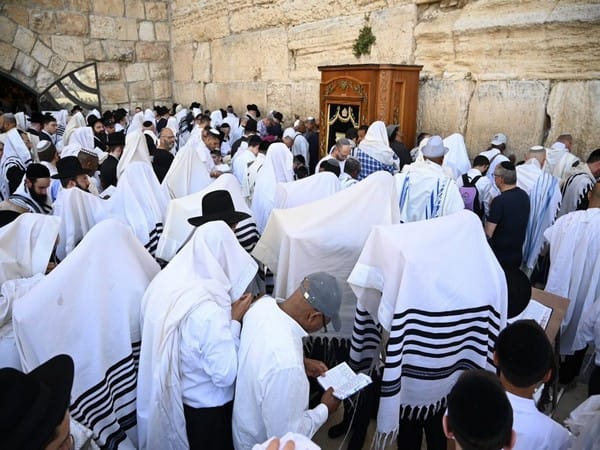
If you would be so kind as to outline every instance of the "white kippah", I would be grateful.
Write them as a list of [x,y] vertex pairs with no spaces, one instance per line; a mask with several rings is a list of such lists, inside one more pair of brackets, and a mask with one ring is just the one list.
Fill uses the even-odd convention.
[[42,152],[48,150],[52,144],[51,143],[51,142],[46,140],[42,140],[41,142],[40,140],[36,146],[37,153],[38,152]]

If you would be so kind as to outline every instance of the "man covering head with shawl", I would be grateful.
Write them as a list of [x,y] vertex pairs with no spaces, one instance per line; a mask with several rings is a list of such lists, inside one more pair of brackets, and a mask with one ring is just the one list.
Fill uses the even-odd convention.
[[380,170],[384,170],[393,174],[397,171],[398,165],[398,158],[390,147],[387,132],[384,122],[380,121],[375,121],[368,129],[364,139],[360,143],[356,152],[356,158],[361,162],[361,171],[358,179],[362,180],[372,173]]
[[75,130],[79,128],[86,127],[87,125],[86,121],[81,111],[77,111],[71,118],[67,124],[63,137],[63,148],[67,146],[70,142],[70,138],[72,134]]
[[0,161],[0,200],[8,198],[9,195],[14,192],[20,183],[28,165],[32,162],[31,155],[22,139],[21,138],[17,129],[11,129],[5,134],[4,145],[4,149]]
[[[184,405],[196,409],[223,406],[233,399],[233,385],[237,369],[237,349],[240,327],[232,318],[232,305],[244,292],[257,270],[256,263],[239,244],[231,229],[222,221],[208,222],[197,229],[193,237],[160,274],[153,280],[144,297],[142,319],[143,325],[137,410],[140,449],[180,449],[192,444],[186,435],[186,422],[193,414],[184,413]],[[216,448],[211,440],[204,448]]]
[[145,137],[141,131],[131,132],[128,129],[128,133],[126,136],[125,146],[117,166],[117,178],[119,178],[129,163],[136,161],[141,161],[151,165],[150,155]]

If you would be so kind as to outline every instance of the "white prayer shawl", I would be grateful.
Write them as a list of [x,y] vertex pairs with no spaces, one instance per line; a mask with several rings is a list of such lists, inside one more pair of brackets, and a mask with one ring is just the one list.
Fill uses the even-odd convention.
[[[232,160],[232,170],[233,174],[241,185],[243,186],[245,181],[248,176],[248,166],[256,159],[256,155],[248,149],[238,150],[234,156]],[[246,191],[246,198],[248,195]]]
[[210,126],[215,129],[220,126],[223,122],[223,117],[221,112],[219,109],[214,111],[210,114]]
[[[387,355],[384,368],[374,448],[382,448],[395,440],[400,418],[424,419],[444,409],[446,396],[463,371],[478,368],[493,370],[493,350],[496,337],[507,322],[507,287],[504,273],[488,244],[479,218],[464,209],[454,214],[423,222],[374,227],[348,280],[358,300],[350,356],[354,369],[366,371],[381,351]],[[381,329],[389,333],[389,339],[380,349]],[[468,255],[457,266],[456,255]]]
[[17,123],[17,128],[23,130],[27,130],[27,129],[30,125],[26,117],[24,112],[18,112],[16,113],[15,114],[15,119]]
[[72,132],[69,140],[70,144],[64,147],[60,153],[61,157],[72,156],[78,156],[79,152],[84,149],[94,152],[98,157],[99,163],[102,163],[108,155],[108,153],[101,150],[95,146],[94,134],[91,127],[84,126],[84,127],[77,128]]
[[60,220],[54,216],[39,214],[23,213],[12,222],[0,228],[0,285],[8,280],[30,277],[38,273],[45,273],[59,232]]
[[581,321],[588,309],[600,295],[600,243],[600,208],[591,208],[584,211],[575,211],[559,218],[556,223],[545,231],[544,236],[550,245],[550,259],[551,263],[545,290],[570,300],[561,328],[560,351],[561,355],[569,355],[585,347],[586,343],[577,332]]
[[374,121],[369,127],[364,138],[360,143],[358,147],[369,156],[386,165],[397,165],[397,159],[394,152],[389,145],[389,140],[384,122],[380,121]]
[[47,194],[47,199],[45,203],[40,203],[32,198],[30,192],[25,183],[25,175],[21,182],[13,194],[9,198],[10,202],[32,213],[47,214],[51,214],[53,209],[53,202],[50,193]]
[[241,135],[237,137],[237,139],[234,139],[235,136],[234,133],[237,129],[238,131],[240,121],[238,117],[234,114],[232,113],[227,113],[227,115],[223,120],[223,122],[227,123],[230,125],[231,135],[232,142],[234,142],[241,137]]
[[213,301],[230,312],[231,303],[240,297],[258,270],[256,263],[240,245],[229,227],[222,221],[208,222],[197,228],[192,238],[161,273],[157,275],[148,288],[142,301],[142,345],[140,359],[137,411],[140,450],[179,450],[188,448],[182,396],[180,357],[179,353],[181,330],[190,314],[204,302]]
[[67,124],[63,137],[63,144],[65,148],[70,142],[70,138],[75,129],[81,128],[87,126],[85,119],[82,113],[78,111],[71,118]]
[[108,201],[112,215],[119,218],[131,227],[140,243],[154,256],[158,242],[163,230],[163,225],[167,208],[169,201],[169,197],[166,186],[159,184],[151,165],[144,162],[134,162],[129,164],[121,175],[117,186],[112,196]]
[[175,116],[169,116],[166,127],[173,131],[174,136],[177,137],[179,132],[178,122]]
[[564,152],[554,167],[551,173],[561,181],[566,181],[566,178],[568,178],[568,174],[573,170],[574,165],[579,164],[585,164],[578,157],[569,152]]
[[159,271],[159,267],[149,254],[137,241],[128,227],[115,220],[106,220],[94,227],[70,255],[13,306],[13,324],[18,347],[24,369],[28,372],[56,354],[68,354],[74,359],[75,370],[70,409],[71,417],[92,430],[98,445],[104,449],[132,450],[138,447],[135,410],[137,370],[141,337],[140,318],[140,302],[150,281]]
[[151,109],[145,109],[143,115],[143,121],[151,121],[154,126],[156,125],[156,121],[155,114]]
[[139,161],[151,164],[151,161],[146,140],[142,132],[127,133],[125,146],[117,166],[117,177],[119,178],[129,164],[133,162]]
[[248,213],[251,217],[238,223],[235,233],[238,237],[242,246],[248,250],[252,249],[258,240],[258,232],[250,209],[242,197],[239,184],[232,174],[223,174],[203,190],[185,197],[170,200],[167,209],[164,230],[159,240],[156,252],[156,257],[169,262],[181,247],[191,236],[195,228],[186,220],[191,217],[202,215],[202,199],[207,193],[219,190],[226,190],[230,194],[236,211]]
[[162,183],[167,188],[171,198],[180,198],[200,191],[208,186],[213,180],[210,176],[210,172],[207,163],[208,158],[212,163],[212,158],[204,150],[201,146],[206,147],[201,141],[201,129],[196,129],[192,133],[186,144],[178,151]]
[[520,187],[528,193],[530,200],[530,212],[523,249],[523,267],[526,273],[530,274],[535,266],[544,243],[544,231],[554,223],[560,206],[561,196],[558,179],[541,169],[539,163],[536,159],[531,159],[521,166],[517,166],[517,184],[521,183]]
[[470,161],[464,140],[464,138],[460,133],[455,133],[443,139],[443,145],[449,149],[448,153],[444,156],[443,167],[448,167],[452,169],[453,173],[453,178],[456,179],[460,176],[468,171],[471,167]]
[[455,181],[451,179],[440,165],[428,160],[423,160],[411,164],[404,170],[395,176],[401,218],[401,222],[412,222],[444,216],[464,209],[464,202]]
[[585,200],[587,200],[587,195],[593,188],[596,182],[595,178],[591,172],[587,163],[581,163],[577,166],[572,168],[568,172],[567,178],[561,186],[562,201],[559,213],[559,217],[576,210],[580,208]]
[[50,114],[54,117],[56,121],[58,126],[64,128],[67,124],[68,112],[65,108],[61,110],[46,111],[42,111],[42,114]]
[[61,188],[58,193],[56,201],[54,205],[53,215],[60,218],[59,239],[56,250],[56,255],[59,260],[64,260],[68,254],[72,252],[90,230],[98,223],[106,219],[110,216],[108,203],[96,196],[79,188],[75,187],[67,189]]
[[[286,298],[297,288],[304,277],[313,272],[326,271],[341,279],[346,279],[353,267],[373,226],[399,223],[399,214],[393,177],[387,172],[379,171],[345,190],[320,200],[290,209],[274,209],[268,224],[252,254],[276,275],[273,297]],[[347,286],[343,298],[340,314],[342,326],[339,332],[330,331],[327,336],[349,338],[352,330],[356,298]]]
[[254,195],[254,191],[259,172],[263,165],[266,158],[266,154],[260,152],[256,155],[256,159],[248,166],[248,170],[247,177],[242,185],[242,191],[243,195],[247,195],[247,201],[250,206]]
[[86,123],[91,116],[95,116],[97,118],[102,118],[101,112],[94,108],[95,109],[90,110],[86,116]]
[[4,151],[0,160],[0,200],[7,199],[10,194],[9,185],[7,177],[7,173],[12,167],[16,167],[25,172],[27,167],[32,161],[31,155],[27,147],[20,136],[18,130],[14,128],[5,133]]
[[277,184],[293,181],[293,158],[292,154],[286,145],[282,143],[274,143],[269,146],[264,163],[257,176],[252,199],[252,211],[257,224],[258,229],[261,235],[267,224],[269,217],[274,206]]
[[133,115],[131,122],[128,127],[126,132],[126,136],[127,136],[135,132],[141,132],[143,128],[144,117],[144,113],[141,111]]
[[278,183],[275,197],[274,208],[282,209],[291,208],[313,202],[330,196],[341,190],[340,182],[334,173],[328,172],[321,172],[302,179],[286,183]]

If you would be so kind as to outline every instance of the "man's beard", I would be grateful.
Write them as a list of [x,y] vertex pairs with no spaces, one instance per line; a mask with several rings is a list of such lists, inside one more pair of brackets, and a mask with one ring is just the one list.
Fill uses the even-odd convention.
[[32,190],[29,193],[32,199],[37,203],[41,205],[46,204],[48,199],[48,195],[46,194],[38,194]]

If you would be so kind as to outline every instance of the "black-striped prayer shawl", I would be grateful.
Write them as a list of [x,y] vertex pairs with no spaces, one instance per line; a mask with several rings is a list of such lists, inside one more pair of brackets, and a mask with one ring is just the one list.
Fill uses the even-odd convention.
[[32,199],[30,196],[14,193],[9,197],[9,201],[14,204],[18,206],[27,209],[30,213],[48,214],[52,214],[52,206],[47,204],[40,204]]
[[587,195],[593,188],[596,182],[592,175],[587,171],[583,170],[570,176],[565,182],[561,189],[562,199],[561,209],[559,215],[563,215],[569,212],[587,209],[588,203]]
[[163,223],[156,223],[154,228],[150,231],[149,236],[149,240],[144,246],[154,258],[156,251],[160,237],[163,232]]

